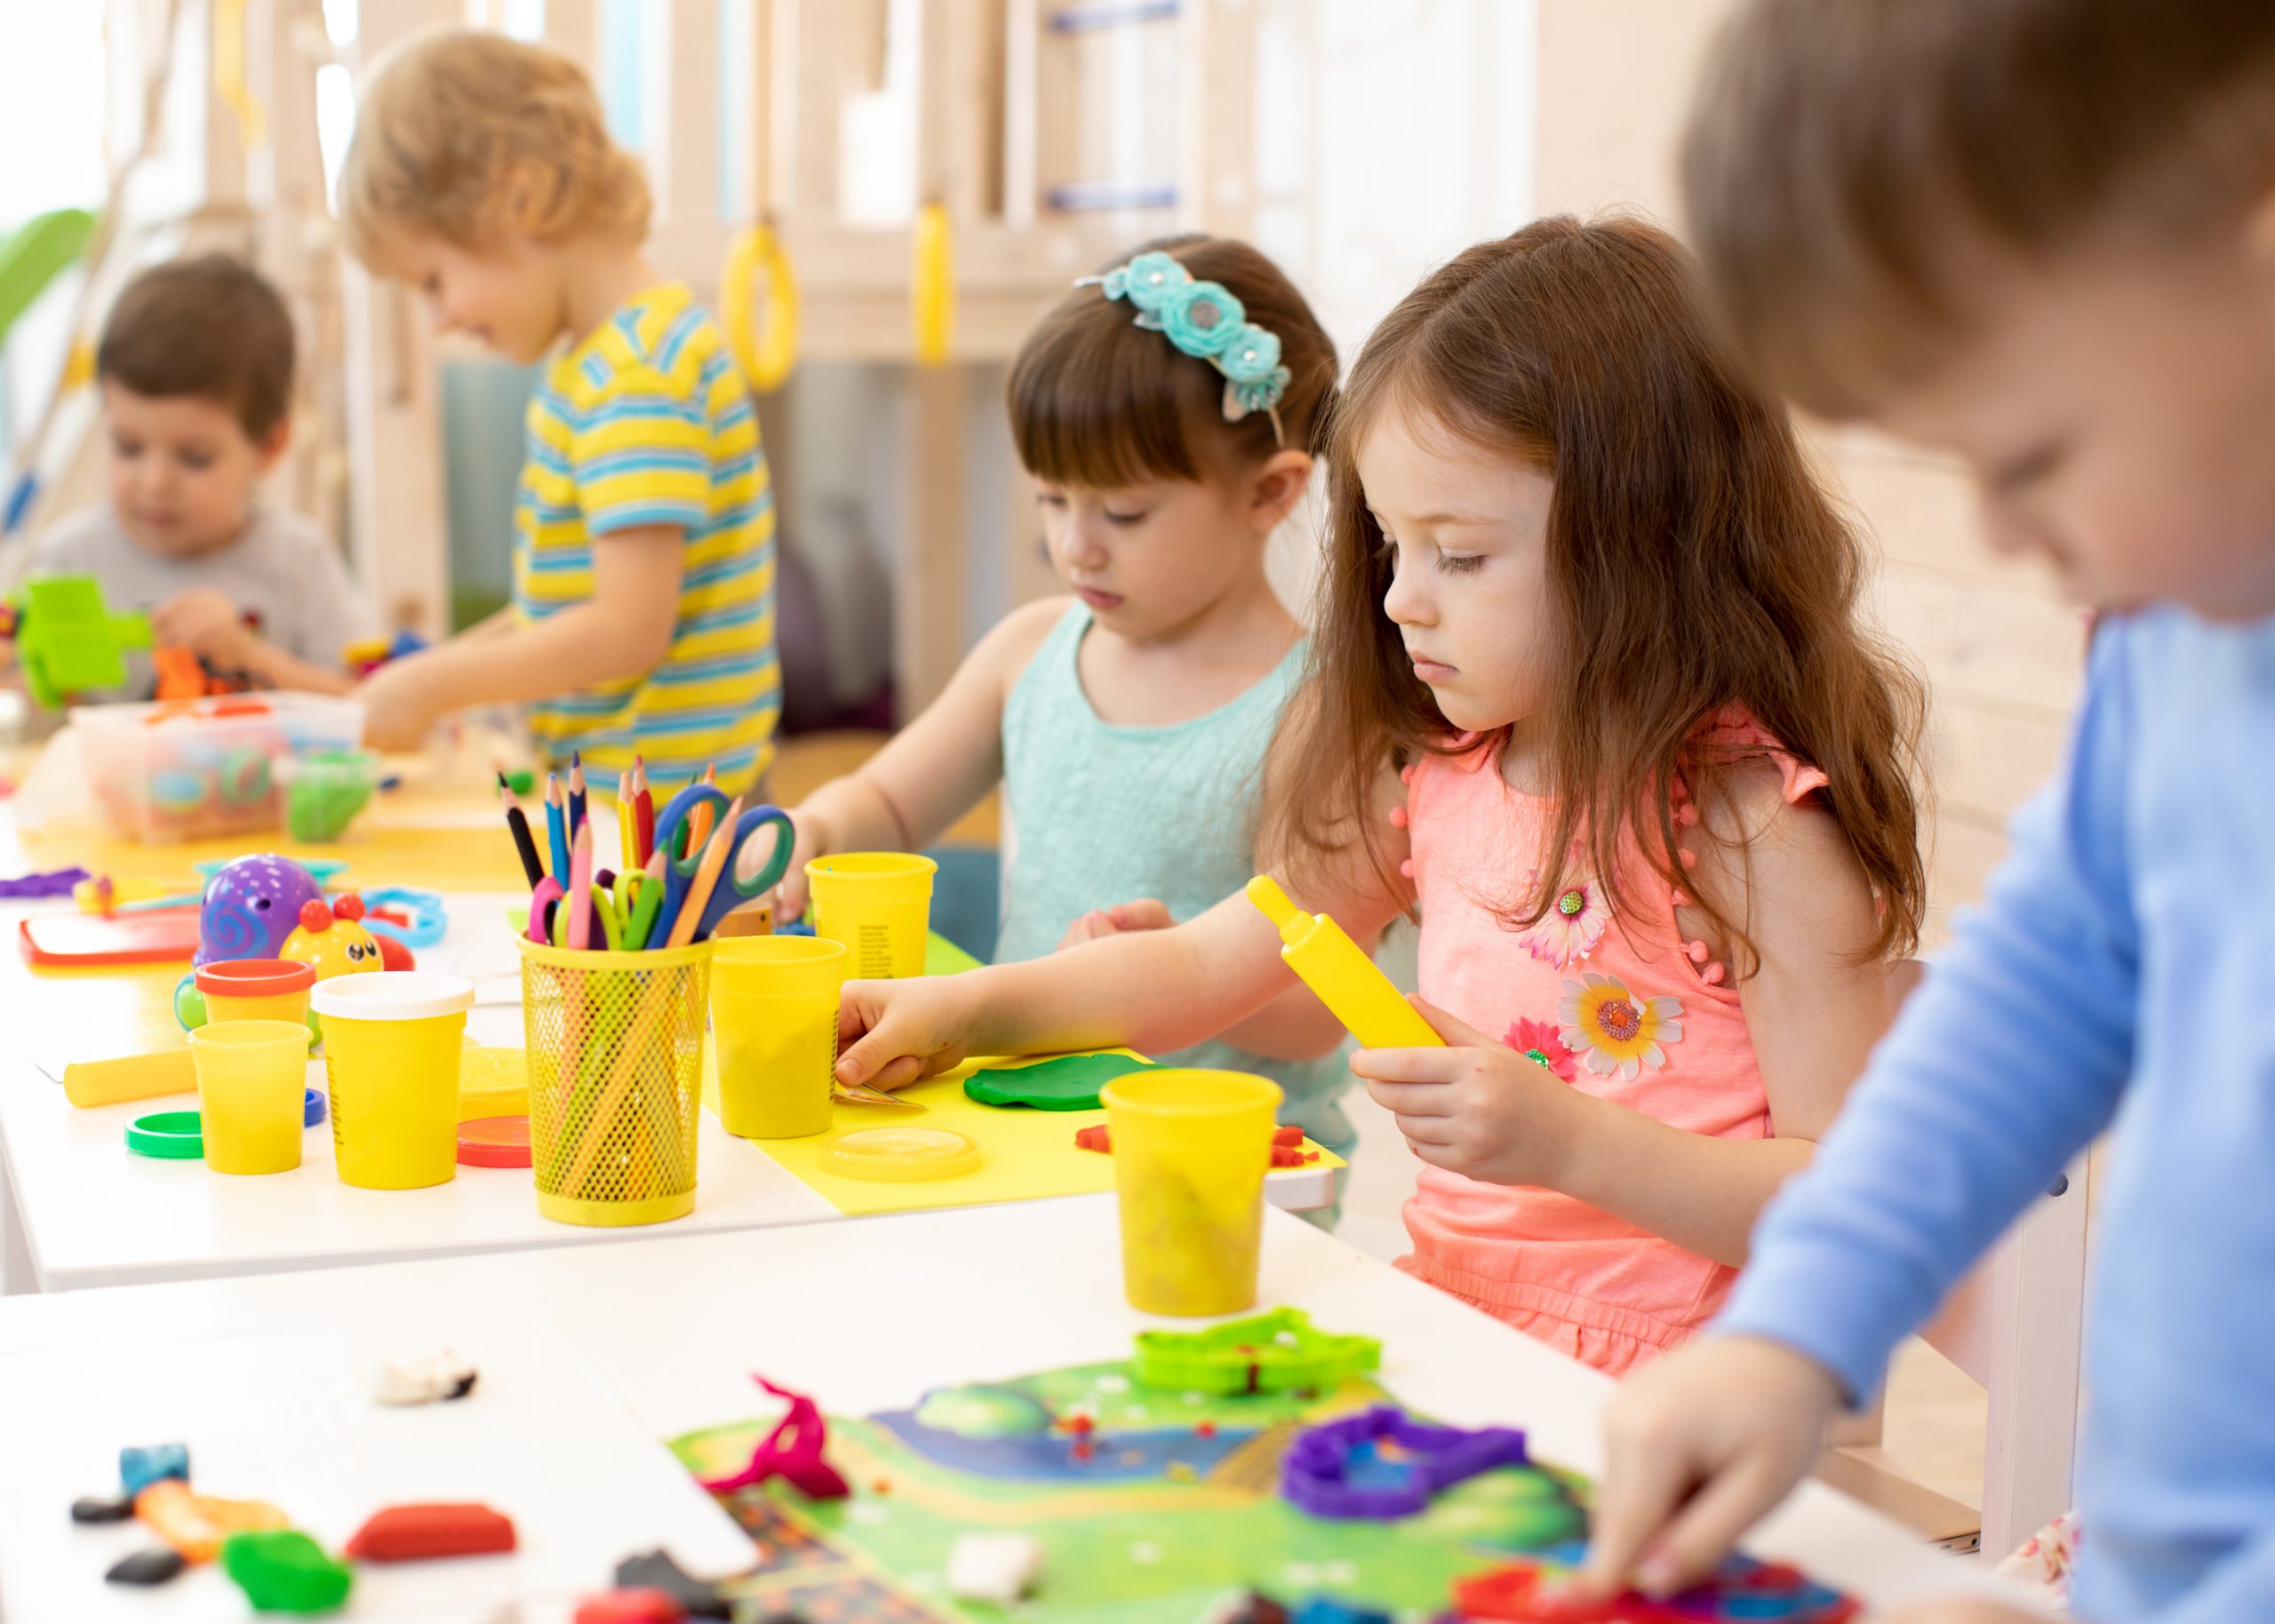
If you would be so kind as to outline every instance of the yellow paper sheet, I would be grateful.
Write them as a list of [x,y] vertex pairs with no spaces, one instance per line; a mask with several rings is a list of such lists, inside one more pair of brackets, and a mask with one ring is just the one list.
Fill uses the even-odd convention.
[[[923,1104],[922,1112],[838,1103],[830,1132],[803,1139],[754,1142],[780,1166],[847,1215],[860,1215],[1102,1192],[1114,1188],[1112,1156],[1078,1149],[1074,1142],[1077,1129],[1106,1122],[1106,1111],[1050,1111],[981,1104],[963,1094],[962,1080],[981,1068],[1024,1063],[999,1059],[974,1059],[949,1074],[899,1090],[900,1096]],[[978,1168],[953,1178],[898,1182],[848,1178],[822,1169],[819,1158],[839,1134],[886,1125],[937,1127],[962,1133],[980,1149],[984,1159]],[[1320,1153],[1320,1161],[1290,1173],[1343,1167],[1343,1158],[1306,1139],[1302,1149]],[[706,1100],[715,1098],[711,1056],[706,1052]]]

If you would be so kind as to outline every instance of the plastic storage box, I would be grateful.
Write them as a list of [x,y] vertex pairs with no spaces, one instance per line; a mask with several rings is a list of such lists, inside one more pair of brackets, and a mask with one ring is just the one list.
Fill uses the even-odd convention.
[[298,693],[214,696],[196,700],[87,706],[73,710],[91,792],[115,832],[125,838],[151,844],[240,836],[274,831],[283,824],[284,798],[275,764],[283,758],[356,749],[361,745],[364,709],[352,701]]

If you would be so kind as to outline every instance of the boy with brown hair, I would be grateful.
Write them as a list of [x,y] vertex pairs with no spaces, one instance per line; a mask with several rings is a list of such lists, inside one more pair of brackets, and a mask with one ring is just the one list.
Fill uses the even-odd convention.
[[[61,520],[32,544],[30,570],[94,575],[114,609],[148,609],[158,643],[186,646],[218,668],[245,671],[278,687],[342,694],[352,685],[339,661],[345,645],[370,633],[370,617],[334,545],[307,519],[260,506],[254,487],[287,449],[295,346],[291,319],[277,292],[248,265],[215,253],[164,265],[138,275],[121,292],[100,338],[95,370],[102,398],[109,500]],[[132,681],[147,694],[150,679],[146,657],[136,656]]]
[[[2016,824],[2014,853],[1880,1048],[1816,1158],[1768,1207],[1718,1333],[1643,1371],[1614,1404],[1590,1582],[1665,1592],[1699,1572],[1810,1469],[1830,1414],[1874,1390],[1889,1351],[2079,1150],[2115,1123],[2089,1316],[2089,1397],[2076,1485],[2084,1535],[2071,1600],[2084,1617],[2176,1624],[2275,1619],[2275,1035],[2265,990],[2275,937],[2275,8],[2263,0],[1755,0],[1741,8],[1699,94],[1683,165],[1693,232],[1738,347],[1802,405],[1952,453],[1973,472],[1992,546],[2045,557],[2077,601],[2104,612],[2068,767]],[[1992,1603],[1915,1608],[1905,1620],[2025,1619]]]

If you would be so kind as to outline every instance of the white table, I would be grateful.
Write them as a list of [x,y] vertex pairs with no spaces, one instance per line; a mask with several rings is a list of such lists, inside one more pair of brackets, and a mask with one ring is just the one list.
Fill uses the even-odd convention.
[[[512,1250],[611,1243],[641,1237],[643,1231],[563,1225],[538,1214],[526,1171],[465,1167],[449,1184],[414,1191],[368,1191],[339,1182],[328,1131],[306,1134],[303,1168],[291,1174],[237,1178],[213,1174],[199,1161],[159,1161],[126,1152],[123,1134],[132,1119],[155,1111],[195,1109],[193,1095],[87,1109],[69,1108],[58,1084],[36,1068],[72,1052],[68,1038],[40,1029],[36,1013],[9,1012],[18,1029],[0,1065],[0,1261],[9,1291],[60,1291]],[[756,1144],[727,1134],[709,1111],[699,1112],[696,1210],[666,1227],[678,1234],[767,1229],[841,1219],[837,1208],[782,1168]],[[451,926],[443,943],[419,953],[420,966],[472,976],[478,990],[467,1031],[476,1041],[517,1048],[523,1043],[518,966],[506,911],[518,898],[501,894],[459,894],[448,898]],[[1314,1169],[1274,1176],[1267,1188],[1282,1203],[1320,1204],[1313,1185],[1332,1196],[1332,1177]],[[311,1063],[310,1085],[323,1087],[322,1063]]]
[[[100,1572],[126,1540],[64,1524],[69,1500],[104,1484],[118,1443],[182,1437],[200,1461],[247,1469],[213,1491],[270,1493],[323,1538],[337,1538],[379,1501],[355,1474],[379,1472],[389,1493],[410,1482],[402,1463],[423,1457],[451,1485],[490,1485],[533,1546],[552,1553],[581,1540],[584,1555],[500,1577],[501,1561],[451,1569],[489,1601],[511,1580],[539,1602],[601,1582],[617,1558],[661,1539],[695,1572],[726,1572],[737,1564],[621,1442],[626,1420],[667,1465],[660,1439],[767,1411],[748,1372],[813,1393],[830,1413],[862,1413],[909,1404],[930,1388],[1115,1357],[1149,1323],[1122,1301],[1112,1198],[1083,1197],[750,1234],[716,1235],[0,1302],[0,1436],[12,1441],[0,1485],[0,1608],[12,1620],[99,1619]],[[1457,1423],[1521,1423],[1543,1457],[1592,1471],[1608,1380],[1291,1218],[1267,1216],[1262,1299],[1306,1308],[1323,1326],[1384,1338],[1383,1384],[1407,1401]],[[1882,1603],[1990,1581],[1851,1501],[1812,1483],[1763,1526],[1751,1545]],[[475,1400],[403,1416],[362,1408],[350,1373],[379,1349],[448,1341],[484,1371]],[[610,1397],[553,1413],[572,1378],[554,1354],[572,1349]],[[329,1417],[330,1437],[297,1452],[276,1445],[296,1417]],[[621,1473],[619,1493],[599,1468],[550,1470],[588,1443]],[[187,1607],[213,1575],[192,1574],[173,1588]],[[142,1608],[133,1617],[238,1617],[241,1612],[160,1613]]]

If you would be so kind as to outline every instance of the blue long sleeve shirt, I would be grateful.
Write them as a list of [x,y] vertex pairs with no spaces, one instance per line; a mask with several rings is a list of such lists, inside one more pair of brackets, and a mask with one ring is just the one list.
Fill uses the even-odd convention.
[[2099,1210],[2087,1333],[2087,1402],[2076,1481],[2084,1531],[2071,1604],[2087,1619],[2182,1624],[2275,1619],[2275,620],[2224,627],[2160,609],[2106,625],[2096,641],[2083,711],[2064,774],[2016,818],[2012,855],[1886,1039],[1813,1164],[1770,1204],[1719,1330],[1773,1338],[1824,1363],[1859,1397],[1876,1388],[1889,1351],[2075,1154],[2113,1120],[2117,1128]]

